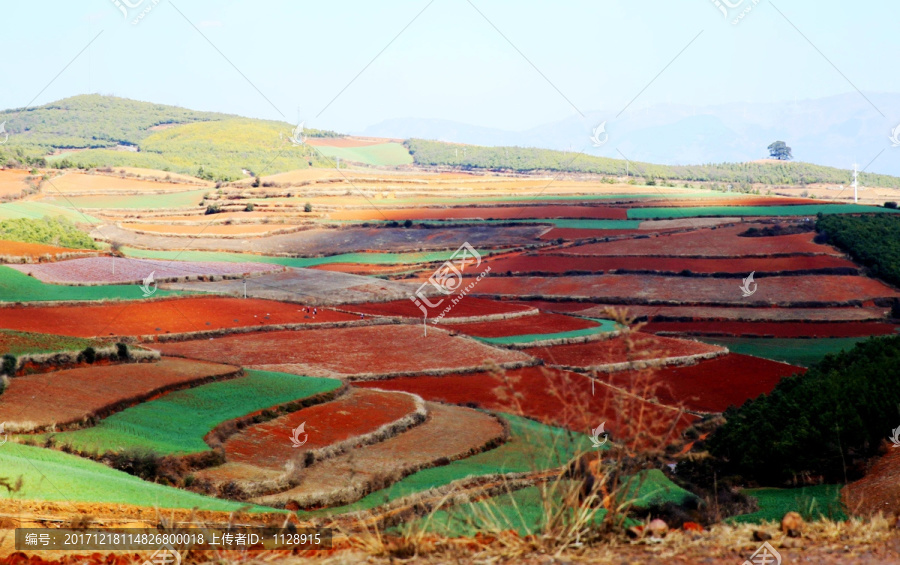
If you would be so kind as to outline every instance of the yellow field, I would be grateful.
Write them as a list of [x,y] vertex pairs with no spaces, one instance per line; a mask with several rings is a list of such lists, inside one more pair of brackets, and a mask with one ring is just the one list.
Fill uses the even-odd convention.
[[24,170],[0,170],[0,198],[9,197],[17,197],[21,192],[29,187],[25,179],[29,176],[29,172]]
[[[52,186],[44,188],[45,192],[55,193],[59,192],[69,195],[92,194],[147,194],[177,192],[183,192],[187,190],[196,190],[197,186],[182,183],[145,180],[127,177],[123,178],[114,174],[71,172],[51,179]],[[161,171],[147,171],[155,173],[153,178],[165,178],[165,173]],[[137,171],[142,169],[132,169]]]

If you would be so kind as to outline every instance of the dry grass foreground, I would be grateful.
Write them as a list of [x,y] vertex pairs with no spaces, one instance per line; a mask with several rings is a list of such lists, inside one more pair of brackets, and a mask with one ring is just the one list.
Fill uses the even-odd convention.
[[[783,564],[806,563],[825,565],[886,565],[900,563],[900,533],[888,520],[877,518],[870,520],[854,520],[846,522],[818,522],[808,525],[801,538],[789,538],[782,535],[775,523],[733,526],[719,525],[702,532],[672,531],[664,538],[657,540],[647,538],[636,540],[618,537],[595,546],[551,552],[540,549],[538,540],[509,535],[485,536],[478,539],[451,539],[423,536],[411,544],[404,539],[367,534],[336,538],[335,550],[313,554],[296,554],[286,551],[191,553],[184,555],[183,563],[251,563],[341,565],[363,563],[376,565],[401,563],[413,565],[486,563],[528,565],[574,564],[647,565],[693,564],[716,565],[737,565],[747,560],[761,543],[753,540],[753,531],[763,531],[773,536],[769,543],[781,554]],[[149,556],[149,552],[129,554],[73,554],[66,552],[30,552],[27,556],[13,551],[14,527],[43,527],[40,517],[43,509],[31,504],[38,514],[8,519],[6,504],[0,506],[0,564],[74,563],[88,565],[106,564],[118,557],[118,563],[141,565]],[[140,519],[126,520],[120,515],[115,523],[144,528],[148,522],[168,518],[169,511],[155,512],[151,510]],[[176,518],[180,520],[220,520],[226,524],[236,517],[209,513],[190,513],[183,511]],[[104,509],[100,506],[78,510],[79,514],[72,515],[70,523],[88,516],[101,516]],[[272,523],[276,516],[257,516],[256,523]]]

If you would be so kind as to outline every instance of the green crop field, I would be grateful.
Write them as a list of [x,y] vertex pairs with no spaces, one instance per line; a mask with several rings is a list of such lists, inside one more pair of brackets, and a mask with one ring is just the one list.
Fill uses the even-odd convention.
[[897,210],[880,207],[851,204],[815,204],[811,205],[765,206],[732,206],[636,208],[628,209],[628,219],[667,219],[697,217],[732,216],[804,216],[815,217],[818,213],[829,214],[870,213],[897,213]]
[[811,521],[825,518],[831,520],[842,521],[848,519],[840,500],[840,491],[843,485],[831,485],[827,484],[791,489],[762,488],[744,490],[743,493],[757,499],[759,507],[758,512],[732,517],[727,521],[739,523],[757,523],[765,521],[780,521],[784,514],[790,511],[795,511],[801,514],[805,520]]
[[[144,259],[162,259],[190,261],[258,262],[300,268],[326,264],[345,263],[376,265],[396,265],[427,263],[448,260],[454,252],[448,251],[401,253],[349,253],[324,257],[305,258],[283,257],[223,252],[179,251],[157,251],[123,247],[122,250],[127,256]],[[477,250],[482,256],[502,252],[497,250]]]
[[160,194],[120,195],[70,196],[64,197],[51,193],[43,200],[61,207],[81,209],[159,209],[193,207],[199,207],[204,195],[210,191],[203,189],[190,191]]
[[216,426],[223,422],[278,405],[336,389],[342,384],[335,379],[303,377],[281,373],[248,370],[245,377],[174,392],[155,400],[132,407],[106,418],[95,427],[75,431],[52,434],[58,443],[71,445],[78,450],[87,453],[102,453],[123,449],[138,449],[151,451],[163,455],[205,452],[210,449],[202,438]]
[[97,340],[55,335],[0,329],[0,355],[7,354],[15,355],[69,351],[80,351],[88,347],[98,347],[101,343]]
[[473,337],[478,340],[487,343],[500,345],[515,344],[521,344],[553,339],[560,339],[586,336],[615,331],[617,326],[614,321],[595,319],[600,324],[595,327],[578,330],[563,332],[544,334],[528,334],[500,337],[489,338],[481,337]]
[[379,166],[399,166],[413,163],[413,159],[408,150],[401,143],[385,143],[361,147],[346,147],[314,146],[313,149],[332,159],[338,157],[345,161],[350,161]]
[[56,217],[60,216],[77,223],[100,223],[97,218],[80,212],[69,205],[58,205],[66,202],[61,196],[57,202],[52,203],[31,201],[20,201],[0,204],[0,220],[17,219],[22,218],[39,219],[45,217]]
[[123,472],[115,470],[99,463],[57,451],[9,442],[0,449],[0,478],[8,479],[14,484],[21,476],[23,483],[22,489],[14,494],[16,499],[39,501],[78,502],[123,504],[164,508],[196,508],[203,510],[231,512],[246,507],[245,503],[217,499],[145,481]]
[[560,467],[568,462],[578,454],[588,451],[591,446],[588,436],[541,424],[534,421],[506,414],[501,414],[510,423],[510,440],[499,447],[442,466],[426,469],[413,474],[384,489],[374,492],[352,504],[310,512],[311,515],[335,514],[370,509],[399,498],[448,484],[464,478],[497,473],[508,473],[536,471]]
[[[413,530],[417,528],[448,537],[474,536],[480,532],[495,533],[512,530],[523,536],[539,533],[547,522],[546,507],[558,508],[560,498],[573,487],[568,481],[562,481],[555,489],[550,486],[533,486],[492,498],[437,511],[426,517],[405,525],[399,530]],[[629,489],[623,499],[634,501],[633,507],[644,508],[669,502],[680,504],[693,497],[691,493],[677,486],[660,471],[655,469],[640,472],[629,479]],[[607,513],[601,507],[594,516],[592,522],[599,524]]]
[[[35,278],[5,266],[0,266],[0,302],[78,301],[103,300],[135,300],[145,298],[139,285],[68,286],[43,283]],[[163,297],[190,293],[179,291],[168,291],[160,289],[155,293],[153,297]]]
[[760,338],[738,337],[720,337],[712,338],[700,337],[696,339],[706,342],[727,347],[732,352],[784,362],[804,367],[809,367],[820,361],[828,354],[835,354],[843,350],[851,350],[856,343],[864,342],[868,337],[832,338]]

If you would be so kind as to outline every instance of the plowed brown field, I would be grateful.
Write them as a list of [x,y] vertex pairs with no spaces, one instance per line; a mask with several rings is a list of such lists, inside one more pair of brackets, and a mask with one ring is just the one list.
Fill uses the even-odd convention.
[[570,271],[589,272],[600,272],[618,270],[641,271],[652,271],[674,273],[689,271],[696,273],[742,273],[747,274],[751,272],[770,273],[840,268],[858,270],[854,263],[840,257],[824,255],[765,258],[744,258],[740,257],[713,259],[705,259],[670,257],[652,257],[574,256],[542,254],[540,255],[522,255],[489,261],[493,273],[536,273],[563,274]]
[[892,324],[875,322],[762,322],[719,321],[699,321],[695,322],[651,322],[644,326],[643,331],[655,333],[668,332],[689,335],[771,336],[778,337],[862,337],[876,335],[890,335],[895,333],[898,327]]
[[[524,352],[544,360],[547,364],[586,368],[630,361],[624,336],[614,338],[583,343],[539,347],[524,349]],[[723,351],[721,347],[690,340],[668,338],[637,332],[632,337],[635,347],[632,360],[644,361],[658,359],[711,353]]]
[[490,347],[470,339],[450,336],[448,332],[430,327],[426,337],[420,325],[392,325],[312,330],[272,332],[230,336],[209,340],[199,340],[160,344],[155,347],[167,354],[234,363],[244,366],[255,365],[298,364],[344,376],[373,374],[380,375],[431,370],[453,370],[481,366],[487,361],[499,363],[531,361],[529,357],[521,353]]
[[505,385],[501,378],[484,372],[465,375],[402,377],[374,383],[359,383],[359,386],[411,392],[432,401],[456,404],[473,404],[481,408],[526,415],[547,423],[586,433],[601,422],[606,422],[606,430],[626,432],[637,420],[634,416],[643,410],[648,425],[661,437],[672,440],[698,418],[624,394],[597,381],[593,387],[588,377],[574,373],[543,367],[530,367],[505,372],[510,386]]
[[[455,305],[450,312],[446,314],[445,318],[463,318],[505,314],[525,313],[533,309],[526,306],[466,296]],[[385,316],[396,316],[416,318],[421,318],[424,313],[410,300],[399,300],[390,302],[346,305],[341,308],[356,313]],[[451,300],[452,296],[443,298],[445,304],[440,305],[442,309]],[[430,317],[440,313],[441,309],[433,309],[435,312],[429,312]],[[440,297],[435,297],[430,299],[432,303],[436,304]]]
[[806,233],[766,237],[742,237],[738,235],[751,227],[763,227],[762,225],[747,223],[741,225],[660,235],[655,237],[589,244],[552,251],[555,254],[617,256],[631,255],[638,256],[654,255],[659,256],[734,257],[748,257],[778,254],[799,254],[808,253],[842,255],[838,250],[826,245],[820,245],[813,242],[814,233]]
[[596,322],[590,320],[557,314],[543,313],[533,316],[526,316],[509,319],[475,323],[455,324],[450,329],[473,336],[489,338],[533,334],[545,334],[565,332],[585,329],[598,326]]
[[420,208],[349,210],[330,212],[329,218],[337,220],[412,220],[493,219],[501,220],[505,219],[560,218],[593,219],[627,219],[627,209],[601,206],[579,206],[544,205],[538,206],[457,207],[439,208]]
[[291,443],[292,430],[305,423],[305,434],[300,436],[301,442],[306,434],[308,439],[301,449],[308,450],[324,447],[354,437],[375,431],[381,426],[397,420],[413,412],[416,406],[414,397],[404,394],[374,390],[353,388],[349,393],[331,402],[312,406],[246,429],[228,439],[224,444],[227,462],[245,463],[260,467],[278,470],[283,469],[285,464],[297,451]]
[[62,427],[94,417],[104,417],[130,406],[150,399],[164,392],[197,385],[208,380],[240,376],[239,367],[206,362],[165,358],[157,363],[135,363],[79,368],[13,378],[0,403],[0,421],[7,422],[7,428],[43,428],[55,424]]
[[[806,372],[803,368],[755,357],[731,353],[731,354],[691,365],[656,369],[654,375],[660,385],[652,394],[664,405],[682,405],[691,410],[710,412],[722,412],[730,406],[740,406],[747,400],[771,392],[782,378]],[[637,375],[631,371],[605,375],[600,373],[600,378],[618,387],[629,389]]]
[[584,298],[616,303],[669,301],[687,304],[761,304],[780,305],[824,303],[831,307],[837,303],[847,304],[900,296],[898,292],[878,280],[859,276],[829,275],[769,276],[755,277],[757,291],[750,297],[742,296],[740,279],[730,278],[660,276],[654,275],[587,275],[568,277],[502,277],[490,276],[480,281],[473,291],[486,295],[574,298]]

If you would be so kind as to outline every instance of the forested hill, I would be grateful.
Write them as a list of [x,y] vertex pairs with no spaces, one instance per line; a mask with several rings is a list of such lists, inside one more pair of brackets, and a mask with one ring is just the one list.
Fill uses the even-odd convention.
[[[33,108],[4,110],[0,115],[9,136],[7,143],[0,145],[0,165],[41,166],[76,166],[86,168],[101,166],[136,166],[193,174],[202,166],[208,178],[228,180],[242,177],[241,168],[269,169],[269,173],[318,165],[314,152],[302,149],[280,154],[279,133],[285,139],[293,126],[284,122],[252,119],[221,113],[194,111],[178,107],[100,95],[80,95]],[[339,134],[306,128],[306,136],[335,136]]]
[[[473,146],[418,139],[412,139],[405,142],[417,165],[428,166],[448,166],[472,169],[507,170],[518,172],[546,171],[559,172],[564,171],[619,176],[626,176],[626,160],[538,148]],[[630,161],[627,166],[632,176],[665,181],[699,181],[729,183],[743,186],[753,184],[782,185],[798,185],[819,183],[850,184],[853,174],[847,170],[799,162],[728,163],[680,166],[661,165]],[[859,181],[866,186],[900,188],[900,178],[886,175],[862,173]]]

